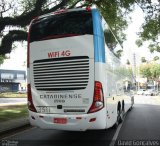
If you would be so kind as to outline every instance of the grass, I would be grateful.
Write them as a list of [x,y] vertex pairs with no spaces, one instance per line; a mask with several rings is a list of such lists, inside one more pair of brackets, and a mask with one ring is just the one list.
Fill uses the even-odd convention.
[[19,118],[27,117],[28,115],[27,106],[25,105],[21,106],[23,105],[19,106],[12,106],[0,108],[0,122],[2,122],[14,119]]
[[4,93],[0,93],[0,98],[26,98],[27,96],[27,94],[25,93],[18,93],[10,92],[6,92]]

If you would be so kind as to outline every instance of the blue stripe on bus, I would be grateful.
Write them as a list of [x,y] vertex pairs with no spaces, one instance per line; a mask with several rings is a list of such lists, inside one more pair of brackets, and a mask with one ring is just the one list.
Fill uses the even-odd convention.
[[101,62],[105,63],[105,52],[104,39],[104,35],[102,27],[102,22],[100,14],[96,9],[93,9],[92,12],[93,21],[94,41],[94,58],[95,62]]

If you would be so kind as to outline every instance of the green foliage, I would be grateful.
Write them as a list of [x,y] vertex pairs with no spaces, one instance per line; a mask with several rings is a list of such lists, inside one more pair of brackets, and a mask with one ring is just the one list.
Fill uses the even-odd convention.
[[21,5],[21,10],[19,10],[25,13],[29,12],[29,11],[33,10],[36,3],[36,0],[28,0],[30,1],[26,0],[20,0],[19,3],[20,7]]
[[156,41],[158,38],[158,36],[160,32],[160,28],[158,24],[159,22],[159,20],[157,19],[153,19],[149,21],[147,22],[149,23],[144,24],[142,27],[144,31],[141,33],[141,36],[145,42],[145,40],[149,40]]
[[147,61],[144,56],[143,58],[142,56],[141,61],[143,63],[147,62]]
[[6,56],[4,55],[11,52],[11,47],[13,50],[12,46],[13,42],[18,41],[22,41],[27,40],[27,32],[19,30],[13,30],[11,31],[6,35],[5,36],[2,40],[2,43],[0,47],[0,54],[1,52],[2,56]]
[[[0,45],[0,54],[10,53],[12,49],[12,44],[16,41],[26,41],[26,33],[19,33],[18,30],[26,32],[26,28],[34,17],[41,15],[61,9],[70,8],[75,8],[79,3],[79,7],[86,7],[95,4],[102,13],[105,19],[118,39],[121,45],[126,37],[124,31],[128,25],[127,19],[127,15],[134,10],[134,5],[139,5],[142,9],[145,14],[145,22],[142,26],[142,31],[140,34],[140,39],[141,40],[137,41],[138,46],[141,46],[143,41],[152,40],[152,47],[150,46],[152,52],[156,51],[160,52],[160,47],[157,41],[160,33],[160,15],[159,10],[160,6],[157,0],[153,2],[150,0],[121,0],[123,1],[117,0],[90,0],[86,1],[76,0],[58,0],[60,1],[52,0],[19,0],[18,2],[15,0],[10,0],[12,3],[8,13],[5,12],[5,16],[1,11],[0,14],[4,17],[0,17],[0,34],[7,26],[10,30],[12,27],[12,32],[8,31],[2,38],[2,42],[7,39],[9,44],[5,43]],[[3,5],[0,5],[0,9],[3,8]],[[14,31],[18,31],[14,35],[13,34]],[[7,3],[9,4],[6,0],[3,4]]]
[[132,78],[133,72],[132,73],[132,68],[130,67],[126,69],[126,75],[130,78]]
[[[159,0],[153,0],[155,1],[147,0],[139,0],[138,3],[138,4],[142,9],[145,15],[145,21],[142,26],[141,28],[142,30],[139,34],[140,39],[142,42],[149,41],[150,41],[150,45],[147,47],[149,48],[151,53],[155,51],[160,52],[160,44],[159,40],[160,34],[160,15],[159,11],[160,9]],[[139,45],[138,47],[140,47]]]
[[137,39],[136,42],[135,42],[138,47],[140,47],[144,44],[143,43],[141,39]]
[[124,75],[122,76],[127,77],[131,78],[132,74],[132,68],[130,67],[131,68],[121,67],[116,69],[115,68],[115,72],[120,75]]
[[140,66],[140,74],[144,77],[148,78],[149,79],[158,80],[160,76],[160,64],[156,63],[151,63],[149,64],[144,64]]
[[[97,5],[100,11],[103,13],[104,17],[108,23],[111,27],[113,32],[115,33],[117,37],[119,42],[122,44],[122,43],[125,39],[125,35],[123,31],[127,26],[127,22],[125,19],[124,14],[126,11],[130,11],[129,4],[127,4],[131,2],[123,1],[125,2],[120,2],[116,0],[113,1],[109,0],[91,0],[87,1],[75,0],[62,0],[58,1],[46,0],[29,0],[31,1],[25,0],[19,0],[18,3],[14,0],[15,5],[13,6],[14,11],[12,15],[5,17],[0,17],[0,31],[4,30],[6,26],[18,27],[19,28],[15,30],[13,29],[6,34],[2,37],[2,43],[0,46],[0,54],[3,54],[10,53],[12,49],[12,44],[16,41],[26,41],[27,39],[26,27],[28,26],[31,20],[37,16],[41,15],[61,9],[70,8],[75,8],[77,3],[83,7],[91,6],[93,4]],[[126,8],[128,10],[123,11],[122,12],[122,8]],[[118,57],[120,57],[120,53],[119,52]]]
[[130,65],[130,60],[129,62],[128,58],[126,64],[129,65]]
[[119,50],[115,53],[113,54],[118,58],[120,58],[122,54],[123,50]]
[[159,60],[159,57],[157,56],[155,56],[153,60],[155,61]]
[[150,70],[152,77],[152,78],[157,79],[160,77],[160,64],[153,64],[150,69]]
[[153,53],[155,51],[155,47],[154,44],[150,44],[148,47],[151,53]]
[[[128,26],[126,18],[124,13],[128,10],[129,11],[129,9],[127,9],[127,7],[126,3],[122,2],[122,1],[120,2],[116,0],[102,0],[101,3],[100,3],[97,5],[99,9],[104,17],[104,18],[109,25],[112,29],[112,30],[118,39],[118,41],[119,41],[121,45],[122,43],[126,38],[126,36],[123,32],[127,27]],[[122,10],[124,6],[126,8],[125,12],[123,11]]]
[[0,55],[0,65],[3,64],[5,59],[9,59],[4,55]]
[[150,69],[151,68],[149,64],[144,64],[146,65],[141,65],[140,68],[140,74],[144,77],[149,78],[153,77],[152,76]]
[[148,47],[151,53],[153,53],[155,51],[160,52],[160,47],[157,43],[155,44],[156,43],[151,43]]

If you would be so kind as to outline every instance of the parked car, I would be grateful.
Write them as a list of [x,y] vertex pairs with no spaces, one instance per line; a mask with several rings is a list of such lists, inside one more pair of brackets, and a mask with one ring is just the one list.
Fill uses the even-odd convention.
[[153,89],[149,89],[145,91],[144,94],[144,95],[148,96],[147,95],[153,96],[157,94],[155,90]]
[[137,95],[143,95],[145,91],[145,89],[140,89],[137,91]]

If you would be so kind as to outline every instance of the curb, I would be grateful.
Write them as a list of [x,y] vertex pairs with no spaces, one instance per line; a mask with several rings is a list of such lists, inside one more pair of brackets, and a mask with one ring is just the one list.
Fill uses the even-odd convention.
[[[28,119],[27,120],[16,122],[13,124],[11,121],[11,125],[8,127],[3,128],[5,129],[0,129],[0,138],[2,138],[13,133],[14,134],[19,131],[27,128],[31,127],[31,126]],[[1,122],[0,124],[1,126]]]

